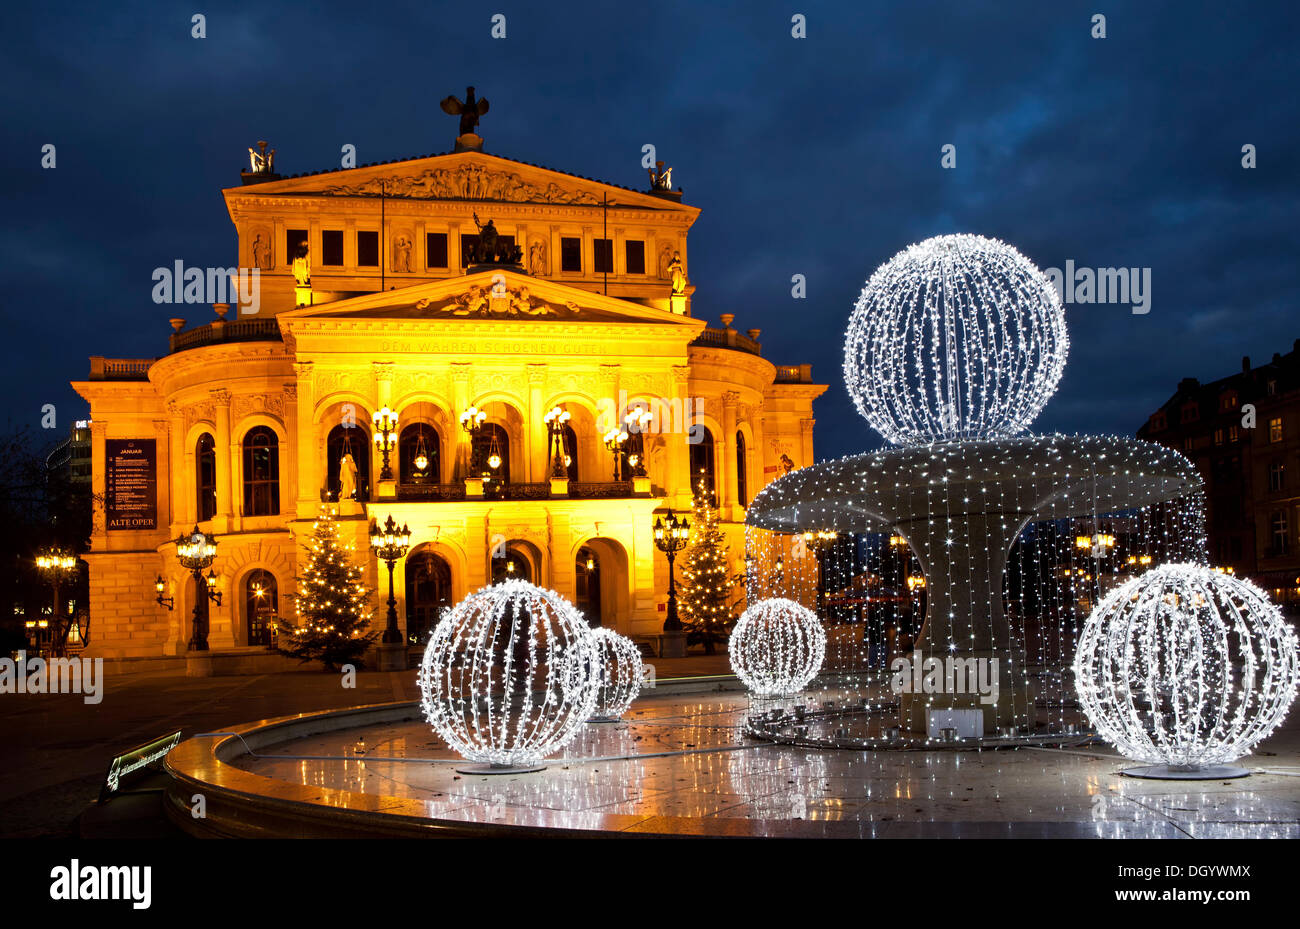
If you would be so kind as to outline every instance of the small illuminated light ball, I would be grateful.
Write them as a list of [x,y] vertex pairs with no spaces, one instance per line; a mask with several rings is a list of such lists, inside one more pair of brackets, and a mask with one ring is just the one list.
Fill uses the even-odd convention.
[[597,691],[591,676],[573,669],[594,667],[598,659],[589,625],[576,607],[558,594],[521,580],[507,580],[473,593],[447,612],[436,626],[424,654],[418,678],[425,718],[456,753],[485,767],[470,770],[480,773],[538,770],[542,759],[565,745],[593,713]]
[[1296,695],[1298,658],[1296,633],[1262,591],[1252,584],[1204,565],[1187,563],[1160,565],[1112,591],[1094,609],[1081,631],[1073,668],[1080,705],[1100,736],[1114,745],[1121,754],[1152,766],[1124,771],[1134,776],[1191,779],[1243,776],[1248,771],[1227,764],[1245,755],[1280,724]]
[[602,627],[592,630],[592,637],[600,660],[595,672],[598,676],[594,714],[589,722],[616,722],[630,706],[640,692],[643,670],[643,664],[640,651],[630,639],[607,627]]
[[771,598],[758,601],[746,609],[732,631],[728,646],[731,665],[735,673],[752,692],[765,696],[792,694],[804,688],[820,670],[825,654],[826,634],[816,614],[796,602],[782,598]]
[[1058,387],[1068,352],[1068,336],[1060,297],[1051,280],[1015,248],[998,240],[967,234],[937,236],[905,249],[875,271],[859,296],[848,325],[843,368],[846,386],[859,412],[890,443],[902,445],[951,440],[1002,438],[1022,434]]

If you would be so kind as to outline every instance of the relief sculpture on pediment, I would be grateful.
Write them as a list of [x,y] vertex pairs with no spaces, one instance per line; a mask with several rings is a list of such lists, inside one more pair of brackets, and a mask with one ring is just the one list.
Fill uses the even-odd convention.
[[526,181],[516,173],[490,170],[481,165],[469,163],[454,169],[430,168],[416,175],[375,178],[355,184],[328,186],[323,192],[330,195],[343,196],[379,196],[421,199],[454,199],[567,204],[596,204],[602,202],[590,191],[567,189],[554,182],[543,186]]

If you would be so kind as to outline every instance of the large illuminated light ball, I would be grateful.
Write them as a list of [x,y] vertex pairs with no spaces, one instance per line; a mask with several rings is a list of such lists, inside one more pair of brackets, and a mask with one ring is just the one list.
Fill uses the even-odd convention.
[[1129,758],[1187,773],[1226,763],[1245,755],[1280,724],[1297,693],[1297,635],[1262,591],[1252,584],[1201,564],[1164,564],[1128,582],[1108,594],[1091,613],[1081,632],[1073,668],[1080,705],[1100,736]]
[[627,710],[639,694],[643,673],[643,664],[640,651],[630,639],[607,627],[593,629],[592,635],[599,663],[595,669],[597,690],[595,705],[591,722],[610,722],[618,720]]
[[445,614],[432,633],[418,675],[425,717],[452,749],[470,761],[501,768],[528,768],[570,741],[594,710],[597,691],[590,675],[574,669],[594,667],[598,657],[588,623],[575,606],[556,593],[517,579],[492,585],[470,595]]
[[728,647],[732,669],[750,691],[763,696],[791,694],[803,689],[819,671],[825,656],[826,634],[816,614],[796,602],[782,598],[771,598],[758,601],[746,609],[732,631]]
[[1061,299],[1052,281],[1012,245],[969,233],[932,237],[900,252],[873,274],[858,298],[847,329],[843,370],[846,386],[858,410],[888,442],[903,445],[962,439],[1000,439],[1023,433],[1056,390],[1064,369],[1069,345]]

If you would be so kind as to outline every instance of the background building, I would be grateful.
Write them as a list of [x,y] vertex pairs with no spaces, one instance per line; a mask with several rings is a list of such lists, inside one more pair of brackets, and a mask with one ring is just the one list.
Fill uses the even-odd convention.
[[[368,520],[391,515],[413,532],[410,553],[397,567],[396,589],[409,643],[421,643],[442,609],[507,570],[572,597],[592,621],[632,635],[657,635],[665,618],[667,564],[651,538],[656,510],[690,508],[692,482],[703,479],[715,495],[740,574],[745,506],[766,482],[813,461],[813,401],[826,387],[812,383],[809,365],[777,366],[762,356],[758,330],[736,331],[730,311],[713,327],[696,316],[686,237],[699,212],[654,171],[649,191],[634,190],[484,153],[477,135],[461,135],[454,153],[291,177],[277,175],[265,157],[223,194],[237,235],[238,265],[260,271],[259,302],[214,301],[216,317],[193,325],[176,311],[168,355],[154,359],[91,358],[91,376],[73,386],[91,405],[93,488],[99,499],[89,561],[91,608],[98,620],[90,654],[121,658],[183,655],[189,637],[194,583],[176,561],[174,539],[196,524],[218,538],[217,576],[223,603],[211,607],[209,642],[214,651],[253,658],[271,642],[266,617],[291,611],[295,574],[318,506],[350,488],[348,457],[356,465],[355,496],[339,503],[343,532],[375,572],[367,541]],[[644,477],[629,459],[635,435],[616,456],[605,443],[633,408],[652,414],[642,449]],[[397,416],[389,479],[374,441],[373,414],[387,408]],[[568,413],[559,473],[544,417],[556,406]],[[473,408],[485,414],[476,435],[463,430],[461,416]],[[176,604],[170,612],[154,602],[157,575]]]
[[1275,354],[1269,363],[1252,368],[1249,357],[1243,358],[1240,372],[1202,386],[1194,377],[1181,380],[1174,395],[1149,418],[1137,435],[1180,450],[1196,464],[1206,483],[1208,537],[1212,561],[1253,580],[1293,611],[1300,606],[1300,554],[1297,550],[1297,521],[1300,517],[1300,343],[1298,339],[1289,354]]

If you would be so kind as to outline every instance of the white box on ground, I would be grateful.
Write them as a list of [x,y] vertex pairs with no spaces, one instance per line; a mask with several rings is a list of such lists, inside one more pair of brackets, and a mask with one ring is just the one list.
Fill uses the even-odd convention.
[[944,728],[955,728],[958,738],[976,738],[984,736],[984,713],[978,709],[966,709],[949,708],[945,709],[933,709],[928,712],[927,735],[930,739],[940,739]]

